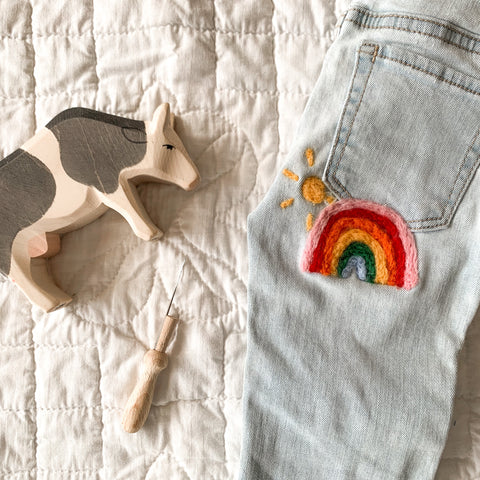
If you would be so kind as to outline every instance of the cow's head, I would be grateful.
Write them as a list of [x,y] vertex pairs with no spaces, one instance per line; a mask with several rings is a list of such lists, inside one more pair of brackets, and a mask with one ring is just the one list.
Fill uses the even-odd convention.
[[157,176],[160,172],[164,181],[174,183],[186,190],[191,190],[198,184],[200,177],[197,169],[186,150],[181,140],[174,130],[173,125],[174,118],[169,109],[169,104],[166,103],[159,106],[155,112],[152,121],[146,123],[148,147],[147,148],[148,160],[151,164],[151,168],[156,169]]

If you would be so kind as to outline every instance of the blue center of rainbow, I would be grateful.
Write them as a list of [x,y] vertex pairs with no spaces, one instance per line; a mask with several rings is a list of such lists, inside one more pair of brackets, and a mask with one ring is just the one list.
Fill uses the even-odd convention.
[[359,279],[372,283],[374,282],[376,275],[375,258],[373,253],[369,247],[365,244],[360,242],[351,242],[344,251],[338,263],[337,272],[338,276],[345,278],[350,276],[354,269],[357,271],[357,275]]

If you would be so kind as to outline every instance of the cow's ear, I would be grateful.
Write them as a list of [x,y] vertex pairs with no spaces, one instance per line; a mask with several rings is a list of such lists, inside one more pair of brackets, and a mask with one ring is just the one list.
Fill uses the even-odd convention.
[[155,110],[152,121],[152,126],[154,131],[163,131],[166,126],[170,124],[170,109],[168,103],[162,104]]

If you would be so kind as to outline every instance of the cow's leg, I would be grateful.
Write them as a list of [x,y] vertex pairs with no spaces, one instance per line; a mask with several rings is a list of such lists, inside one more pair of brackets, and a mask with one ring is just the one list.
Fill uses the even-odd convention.
[[113,194],[102,194],[102,200],[104,204],[121,214],[127,221],[137,236],[145,240],[151,240],[161,237],[163,233],[153,222],[146,211],[139,198],[137,191],[126,181],[120,183],[119,187]]
[[28,244],[28,253],[31,258],[49,258],[54,256],[58,254],[61,248],[60,235],[53,233],[45,233],[36,236],[31,239]]
[[47,312],[54,310],[70,302],[72,299],[56,285],[47,270],[46,259],[42,258],[31,259],[28,253],[28,242],[21,238],[17,237],[13,244],[12,249],[11,265],[9,275],[12,281],[22,290],[32,303],[34,303]]

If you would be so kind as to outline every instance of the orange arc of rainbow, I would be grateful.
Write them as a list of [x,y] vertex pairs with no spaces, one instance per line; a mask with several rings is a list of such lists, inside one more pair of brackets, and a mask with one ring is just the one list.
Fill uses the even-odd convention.
[[[390,236],[374,222],[368,219],[360,218],[345,217],[338,220],[332,228],[324,250],[324,261],[320,272],[325,275],[329,275],[337,270],[332,271],[332,256],[334,248],[341,234],[351,229],[356,229],[364,231],[370,234],[372,238],[378,242],[383,250],[386,260],[386,267],[389,273],[387,283],[389,285],[395,285],[397,268],[395,258],[395,253]],[[344,245],[345,249],[348,245]],[[338,266],[338,258],[336,263]]]

